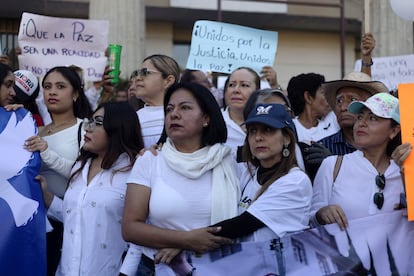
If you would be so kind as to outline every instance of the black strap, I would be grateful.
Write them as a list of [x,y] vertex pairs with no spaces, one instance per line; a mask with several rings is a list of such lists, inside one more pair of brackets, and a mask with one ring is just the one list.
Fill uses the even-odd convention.
[[78,147],[80,150],[81,140],[81,132],[83,123],[82,121],[79,125],[78,130]]

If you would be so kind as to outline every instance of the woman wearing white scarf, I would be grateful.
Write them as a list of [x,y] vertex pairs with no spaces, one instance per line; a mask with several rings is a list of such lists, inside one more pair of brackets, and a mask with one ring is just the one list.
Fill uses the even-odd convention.
[[[137,159],[129,179],[123,219],[123,235],[125,240],[142,246],[143,252],[141,262],[145,262],[151,266],[155,255],[160,249],[169,248],[185,249],[200,252],[212,250],[232,240],[214,235],[220,231],[220,227],[205,227],[217,222],[237,215],[237,205],[240,197],[239,182],[234,167],[235,161],[230,153],[230,149],[223,145],[227,137],[226,125],[215,99],[207,89],[197,84],[188,84],[180,83],[169,88],[164,98],[165,126],[166,139],[162,149],[156,156],[149,152]],[[142,275],[145,271],[138,271],[138,275]]]

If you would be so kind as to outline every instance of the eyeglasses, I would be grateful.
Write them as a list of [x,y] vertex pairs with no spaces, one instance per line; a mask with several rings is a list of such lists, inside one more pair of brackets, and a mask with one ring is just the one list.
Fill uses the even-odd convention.
[[131,79],[133,77],[145,77],[153,73],[159,73],[163,74],[161,72],[153,70],[146,68],[142,68],[140,69],[134,70],[131,75]]
[[83,121],[83,126],[84,130],[88,130],[93,132],[95,130],[96,126],[103,126],[103,116],[96,116],[95,118],[87,119],[85,118]]
[[384,197],[383,190],[385,187],[385,176],[380,174],[376,176],[375,181],[376,184],[379,189],[379,191],[374,194],[373,200],[379,210],[380,209],[383,207],[384,201]]

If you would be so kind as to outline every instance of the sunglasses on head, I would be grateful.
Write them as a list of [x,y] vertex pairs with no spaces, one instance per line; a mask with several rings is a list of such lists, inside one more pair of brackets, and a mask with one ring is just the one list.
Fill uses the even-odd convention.
[[373,200],[376,205],[378,209],[381,209],[383,207],[384,201],[384,197],[383,190],[385,187],[386,182],[385,181],[385,176],[380,174],[375,177],[375,182],[377,186],[379,189],[379,191],[374,194]]

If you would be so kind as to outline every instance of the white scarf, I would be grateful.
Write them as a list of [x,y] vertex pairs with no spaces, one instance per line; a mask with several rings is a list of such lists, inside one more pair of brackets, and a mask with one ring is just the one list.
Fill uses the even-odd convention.
[[169,167],[178,173],[190,179],[197,179],[209,170],[212,170],[212,182],[211,223],[213,224],[226,219],[234,217],[238,215],[238,201],[240,196],[239,181],[236,175],[234,165],[232,158],[231,151],[228,147],[218,143],[211,146],[206,146],[192,153],[183,153],[178,151],[168,138],[162,148],[163,154]]

